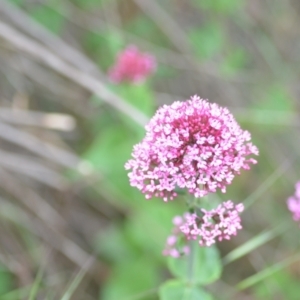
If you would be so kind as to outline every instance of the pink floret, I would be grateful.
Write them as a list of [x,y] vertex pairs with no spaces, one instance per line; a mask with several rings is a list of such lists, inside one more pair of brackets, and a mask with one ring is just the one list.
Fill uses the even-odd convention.
[[[189,248],[186,244],[188,240],[197,240],[200,246],[204,246],[209,247],[217,241],[227,240],[236,235],[238,230],[242,229],[240,214],[244,208],[242,203],[236,205],[231,201],[229,200],[219,205],[218,207],[209,211],[202,209],[200,213],[187,213],[181,218],[181,222],[173,222],[175,226],[173,227],[172,235],[168,237],[163,254],[167,256],[179,257],[180,256],[189,253]],[[181,240],[181,246],[178,242],[180,238],[183,238],[184,245],[182,245],[182,239]]]
[[197,198],[202,197],[219,189],[223,192],[227,191],[225,187],[231,183],[236,174],[239,174],[241,169],[249,169],[251,164],[255,164],[256,160],[249,155],[258,155],[258,149],[250,142],[251,138],[250,133],[241,129],[228,109],[199,98],[196,94],[191,99],[184,102],[177,101],[170,105],[165,105],[158,110],[146,127],[146,135],[142,142],[134,146],[131,159],[126,163],[125,167],[129,172],[130,184],[145,193],[147,199],[154,197],[161,197],[164,201],[173,200],[177,195],[175,189],[185,189]]

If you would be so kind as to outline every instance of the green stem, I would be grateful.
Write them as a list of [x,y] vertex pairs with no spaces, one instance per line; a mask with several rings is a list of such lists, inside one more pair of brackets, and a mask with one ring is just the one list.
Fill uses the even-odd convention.
[[188,275],[188,281],[191,285],[193,283],[192,280],[193,280],[194,272],[194,266],[195,248],[195,241],[191,240],[190,239],[189,245],[190,243],[190,252],[188,256],[188,271],[187,269]]

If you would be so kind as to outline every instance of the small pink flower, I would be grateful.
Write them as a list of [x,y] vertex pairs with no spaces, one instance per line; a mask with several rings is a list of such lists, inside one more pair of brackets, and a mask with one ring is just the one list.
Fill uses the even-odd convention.
[[118,83],[126,81],[136,83],[140,83],[144,81],[149,75],[155,71],[156,67],[156,62],[155,57],[150,54],[140,52],[136,46],[131,45],[118,54],[118,56],[114,66],[109,69],[108,74],[111,81],[115,83]]
[[300,222],[300,181],[296,183],[295,188],[295,192],[294,196],[288,198],[287,203],[288,208],[291,212],[293,216],[293,219],[298,222],[299,220]]
[[254,154],[258,156],[258,149],[250,142],[251,138],[250,133],[241,129],[231,113],[227,109],[202,99],[195,95],[185,102],[175,102],[171,105],[165,105],[158,110],[146,127],[146,135],[142,142],[134,146],[131,159],[124,165],[127,170],[132,170],[129,174],[130,184],[143,192],[148,199],[154,196],[161,197],[166,201],[177,196],[175,188],[186,189],[197,198],[202,197],[209,193],[216,192],[219,188],[222,192],[226,192],[226,186],[231,183],[235,175],[240,173],[240,169],[249,169],[251,164],[257,163],[255,159],[247,157]]
[[[217,241],[227,240],[236,235],[238,230],[242,229],[241,220],[239,214],[243,211],[244,207],[241,203],[236,205],[230,200],[221,204],[215,209],[208,211],[201,209],[201,213],[198,214],[194,213],[187,213],[181,218],[181,222],[175,222],[175,217],[173,221],[175,226],[172,232],[172,235],[168,237],[163,255],[178,257],[189,252],[189,247],[185,245],[180,247],[178,242],[183,233],[184,241],[193,240],[198,240],[199,246],[210,246]],[[177,216],[177,220],[179,220]]]
[[183,255],[187,255],[190,251],[190,250],[189,246],[185,245],[184,244],[181,248],[180,245],[180,236],[181,232],[179,228],[183,223],[184,219],[179,216],[177,216],[173,218],[173,222],[174,226],[172,233],[167,239],[165,248],[162,253],[166,256],[170,256],[176,258],[177,258]]

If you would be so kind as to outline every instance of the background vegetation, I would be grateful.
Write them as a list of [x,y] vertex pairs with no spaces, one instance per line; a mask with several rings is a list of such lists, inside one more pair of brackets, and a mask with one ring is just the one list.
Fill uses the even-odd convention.
[[[217,300],[275,299],[299,300],[299,226],[291,222],[285,199],[294,192],[294,183],[299,180],[300,38],[300,1],[293,0],[84,0],[0,0],[0,262],[0,299],[60,299],[147,300],[158,299],[158,287],[173,275],[168,271],[166,258],[161,255],[165,240],[171,229],[171,217],[184,211],[184,202],[179,200],[166,204],[158,198],[147,202],[140,192],[130,187],[124,167],[133,147],[144,135],[143,125],[160,104],[186,99],[195,94],[229,108],[243,127],[252,133],[253,140],[260,150],[259,163],[249,171],[236,178],[226,194],[219,195],[223,200],[245,201],[247,209],[243,215],[243,229],[237,237],[218,246],[224,267],[221,279],[205,287]],[[155,54],[159,70],[146,83],[136,86],[128,84],[116,85],[109,83],[106,73],[117,55],[128,44],[136,44],[140,49]]]

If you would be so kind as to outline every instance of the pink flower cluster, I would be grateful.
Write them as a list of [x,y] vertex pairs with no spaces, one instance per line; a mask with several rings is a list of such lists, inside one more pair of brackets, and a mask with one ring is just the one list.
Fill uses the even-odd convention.
[[190,252],[190,247],[186,244],[186,240],[182,241],[183,242],[183,246],[180,245],[181,234],[180,227],[181,223],[182,225],[182,218],[183,217],[177,216],[173,219],[173,223],[175,226],[173,229],[172,234],[167,239],[165,248],[163,251],[163,255],[168,256],[170,256],[176,258],[180,257],[182,255],[188,255]]
[[200,246],[210,246],[216,242],[216,240],[221,241],[225,239],[229,240],[231,236],[235,236],[238,230],[242,229],[241,223],[241,219],[239,215],[244,209],[243,204],[234,205],[234,203],[230,200],[221,204],[215,209],[208,211],[204,209],[201,209],[201,216],[194,213],[186,213],[183,218],[178,216],[173,219],[173,223],[175,227],[172,235],[168,237],[165,249],[162,254],[174,257],[178,257],[181,255],[190,253],[187,245],[180,250],[178,246],[178,242],[180,238],[180,234],[184,233],[185,240],[198,240]]
[[130,184],[143,192],[148,199],[154,196],[161,197],[166,201],[177,196],[175,188],[186,189],[197,198],[202,197],[211,192],[216,192],[219,188],[222,192],[226,192],[226,186],[231,183],[235,175],[240,173],[240,169],[249,169],[251,164],[256,163],[255,159],[247,157],[253,154],[258,156],[258,149],[250,142],[251,138],[250,133],[241,129],[231,113],[227,109],[202,99],[195,95],[185,102],[175,102],[171,105],[165,105],[158,110],[146,127],[146,135],[142,142],[134,146],[132,157],[125,165],[126,170],[132,170],[129,174]]
[[147,53],[143,53],[139,51],[137,47],[133,45],[130,45],[118,55],[115,65],[111,67],[108,73],[109,77],[113,82],[118,83],[125,81],[136,83],[143,82],[149,75],[155,71],[156,67],[156,62],[154,56]]
[[300,181],[296,183],[295,188],[295,194],[291,197],[288,198],[287,203],[288,208],[291,212],[293,215],[293,219],[296,221],[300,221]]

